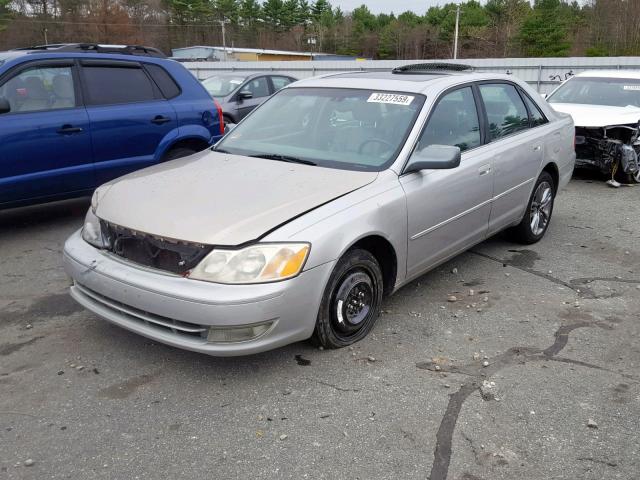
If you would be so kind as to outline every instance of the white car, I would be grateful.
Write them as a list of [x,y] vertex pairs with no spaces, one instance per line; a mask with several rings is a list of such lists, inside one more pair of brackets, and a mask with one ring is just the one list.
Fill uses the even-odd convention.
[[569,78],[546,98],[554,110],[570,114],[573,118],[576,128],[576,166],[585,166],[594,167],[610,177],[616,187],[618,182],[627,183],[640,182],[640,171],[638,157],[640,153],[639,125],[640,119],[640,71],[586,71]]

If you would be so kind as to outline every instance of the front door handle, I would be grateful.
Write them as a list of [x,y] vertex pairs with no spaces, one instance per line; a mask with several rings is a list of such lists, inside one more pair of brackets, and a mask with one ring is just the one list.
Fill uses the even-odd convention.
[[480,167],[478,170],[479,175],[482,176],[489,174],[491,171],[491,166],[488,164]]
[[160,125],[171,121],[172,120],[168,117],[160,115],[158,115],[152,119],[151,122],[155,124]]
[[72,125],[66,124],[59,129],[57,131],[58,134],[67,135],[78,133],[82,132],[84,130],[80,127],[73,127]]
[[538,145],[533,148],[533,149],[535,152],[540,151],[541,147],[542,146]]

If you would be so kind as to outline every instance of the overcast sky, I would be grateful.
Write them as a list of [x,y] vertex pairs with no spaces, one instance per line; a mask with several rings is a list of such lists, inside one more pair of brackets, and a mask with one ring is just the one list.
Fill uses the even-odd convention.
[[446,1],[430,0],[395,0],[391,1],[387,0],[329,0],[333,7],[339,6],[344,11],[351,11],[364,3],[374,13],[389,13],[392,11],[397,14],[410,10],[423,15],[430,6],[447,3]]

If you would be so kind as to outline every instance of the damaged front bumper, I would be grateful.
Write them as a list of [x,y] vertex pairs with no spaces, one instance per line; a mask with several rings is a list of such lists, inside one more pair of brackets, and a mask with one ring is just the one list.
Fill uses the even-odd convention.
[[[252,354],[265,351],[308,338],[312,335],[322,294],[335,262],[329,262],[303,272],[295,278],[278,282],[261,284],[229,285],[205,282],[137,265],[88,244],[77,230],[67,241],[64,248],[64,264],[66,272],[73,280],[70,294],[80,304],[109,322],[162,343],[189,350],[216,356],[231,356]],[[248,333],[250,339],[237,341]]]
[[640,129],[638,124],[630,124],[628,125],[615,125],[603,127],[576,127],[576,166],[585,166],[595,168],[608,175],[624,174],[640,182],[640,165],[639,161],[640,149]]

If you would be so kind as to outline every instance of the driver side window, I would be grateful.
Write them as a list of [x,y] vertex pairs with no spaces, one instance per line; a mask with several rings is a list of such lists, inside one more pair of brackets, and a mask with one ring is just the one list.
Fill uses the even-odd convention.
[[242,89],[244,91],[248,91],[252,93],[252,98],[257,98],[269,96],[269,89],[266,77],[259,77],[247,83]]
[[440,99],[435,107],[427,125],[423,131],[418,143],[417,150],[421,150],[431,145],[446,145],[459,147],[461,152],[481,145],[479,119],[471,87],[464,87],[447,94]]
[[7,99],[11,108],[10,113],[27,112],[72,108],[76,106],[74,85],[72,74],[72,67],[38,67],[28,68],[10,79],[0,87],[0,96]]

